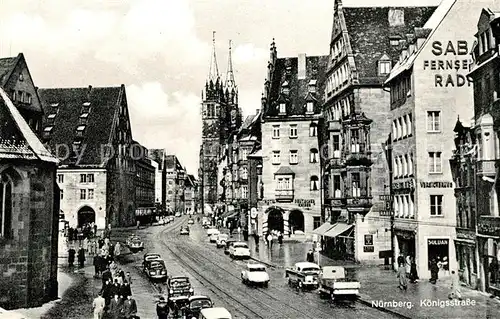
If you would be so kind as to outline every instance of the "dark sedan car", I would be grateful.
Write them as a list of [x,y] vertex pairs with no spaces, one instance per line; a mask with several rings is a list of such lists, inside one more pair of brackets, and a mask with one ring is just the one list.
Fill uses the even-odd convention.
[[167,279],[167,284],[168,294],[169,298],[179,296],[189,296],[193,295],[194,291],[192,287],[188,277],[184,276],[172,276]]
[[188,226],[185,226],[181,227],[180,231],[180,235],[189,235],[190,233],[189,227]]
[[186,317],[190,319],[195,318],[199,318],[201,310],[207,308],[212,308],[214,305],[210,298],[206,296],[197,295],[189,298],[189,304],[186,310],[187,313]]
[[236,242],[236,240],[227,240],[224,248],[224,253],[227,255],[229,255],[229,250],[230,246]]
[[165,281],[167,278],[167,270],[164,262],[165,261],[156,259],[157,260],[150,260],[145,262],[144,266],[144,270],[149,279],[153,280],[154,281]]

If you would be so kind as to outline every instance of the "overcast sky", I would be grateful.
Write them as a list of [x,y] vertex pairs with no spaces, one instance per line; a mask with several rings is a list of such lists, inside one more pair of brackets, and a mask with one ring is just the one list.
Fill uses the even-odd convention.
[[[200,94],[208,74],[212,39],[212,31],[216,31],[217,58],[220,72],[225,75],[227,64],[228,40],[233,40],[233,63],[244,116],[254,113],[260,106],[260,98],[267,69],[270,42],[275,38],[279,56],[295,56],[299,53],[314,55],[328,54],[334,0],[92,0],[0,0],[0,52],[3,57],[24,53],[36,86],[43,87],[117,86],[125,83],[131,118],[133,138],[149,148],[166,148],[170,154],[176,154],[191,174],[197,174],[199,146],[201,142]],[[401,0],[345,0],[344,4],[369,5],[398,5]],[[406,0],[405,4],[438,4],[440,0]]]

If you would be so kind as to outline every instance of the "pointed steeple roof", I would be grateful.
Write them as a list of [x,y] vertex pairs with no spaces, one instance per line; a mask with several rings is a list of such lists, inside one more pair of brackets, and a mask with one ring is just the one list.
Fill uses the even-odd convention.
[[233,41],[229,40],[229,46],[228,65],[226,77],[226,81],[225,85],[227,89],[231,92],[232,92],[236,89],[236,85],[235,81],[234,76],[232,61],[232,42]]
[[209,83],[211,81],[215,84],[219,77],[219,73],[216,55],[215,38],[215,31],[213,31],[213,45],[211,58],[210,63],[208,79]]

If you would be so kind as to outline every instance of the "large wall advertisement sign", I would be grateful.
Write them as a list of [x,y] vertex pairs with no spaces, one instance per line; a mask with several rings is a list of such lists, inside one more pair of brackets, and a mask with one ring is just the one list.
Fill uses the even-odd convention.
[[470,55],[470,49],[466,40],[459,40],[455,41],[444,41],[446,42],[436,41],[432,41],[432,54],[437,58],[423,61],[423,70],[436,71],[434,75],[434,87],[455,87],[472,86],[472,82],[468,79],[467,74],[469,71],[469,66],[472,62]]

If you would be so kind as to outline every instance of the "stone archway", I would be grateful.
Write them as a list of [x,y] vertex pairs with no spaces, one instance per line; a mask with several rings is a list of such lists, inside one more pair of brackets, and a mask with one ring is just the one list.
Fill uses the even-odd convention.
[[96,215],[94,209],[88,206],[84,206],[78,210],[78,227],[82,227],[86,224],[96,223]]
[[295,209],[290,211],[288,221],[290,229],[290,233],[292,234],[296,231],[300,231],[304,232],[305,230],[304,214],[299,210]]
[[281,208],[277,207],[271,207],[266,210],[267,218],[267,227],[268,231],[276,230],[277,231],[284,233],[284,212]]

